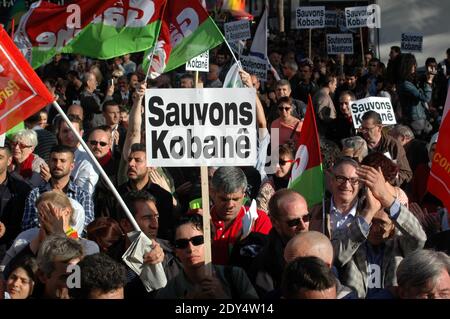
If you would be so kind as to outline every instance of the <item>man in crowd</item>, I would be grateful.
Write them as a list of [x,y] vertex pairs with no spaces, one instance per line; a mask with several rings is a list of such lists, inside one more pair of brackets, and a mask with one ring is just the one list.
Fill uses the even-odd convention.
[[21,223],[26,199],[31,189],[31,187],[17,174],[8,172],[8,167],[11,163],[12,159],[12,154],[8,144],[3,147],[0,147],[0,227],[0,259],[2,259],[5,252],[12,243],[12,242],[21,231]]
[[127,169],[128,181],[118,187],[118,192],[123,196],[124,196],[133,190],[145,190],[156,198],[156,206],[159,213],[160,211],[158,237],[164,239],[170,240],[172,238],[171,234],[174,223],[174,219],[172,195],[167,191],[158,185],[152,182],[149,177],[150,171],[155,168],[147,167],[146,150],[145,145],[136,143],[131,146],[131,150],[128,159],[128,167]]
[[387,157],[396,162],[399,168],[398,176],[395,182],[395,186],[400,186],[410,181],[412,177],[412,172],[407,159],[405,151],[402,145],[396,140],[382,131],[383,126],[380,114],[374,111],[368,111],[362,115],[362,123],[360,129],[362,136],[366,141],[370,153],[375,152],[383,153]]
[[284,248],[288,241],[298,233],[308,231],[309,227],[309,219],[310,217],[305,199],[297,192],[287,189],[281,189],[272,196],[269,202],[269,215],[273,228],[269,231],[268,240],[261,252],[255,259],[250,276],[260,297],[262,297],[272,290],[280,287],[282,273],[285,266],[285,261],[283,256]]
[[243,206],[243,202],[247,185],[247,180],[243,171],[240,168],[228,166],[230,167],[221,167],[215,171],[211,182],[212,186],[211,191],[211,195],[214,205],[211,210],[211,218],[215,228],[215,233],[212,245],[212,260],[214,264],[225,265],[229,264],[231,252],[236,243],[245,238],[253,232],[268,234],[272,226],[269,218],[264,211],[257,211],[254,217],[247,207]]
[[73,150],[70,147],[62,145],[57,145],[52,150],[50,154],[49,167],[51,177],[48,182],[32,190],[27,198],[22,223],[22,229],[24,230],[38,226],[38,213],[35,206],[35,203],[40,194],[50,190],[62,190],[68,197],[73,199],[83,206],[85,213],[85,227],[94,219],[94,208],[91,196],[91,194],[76,184],[71,180],[71,173],[75,167]]

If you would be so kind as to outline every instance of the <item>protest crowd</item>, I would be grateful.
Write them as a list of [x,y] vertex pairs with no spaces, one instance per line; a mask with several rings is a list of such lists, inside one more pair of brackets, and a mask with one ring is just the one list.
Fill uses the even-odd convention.
[[[209,72],[185,71],[185,63],[156,77],[148,76],[144,52],[133,52],[107,59],[99,59],[81,54],[56,54],[34,70],[67,116],[71,127],[51,103],[23,120],[23,125],[8,132],[0,151],[0,299],[144,299],[382,299],[450,299],[450,219],[444,199],[429,191],[428,185],[438,140],[447,136],[439,136],[450,78],[450,48],[440,56],[427,58],[425,66],[417,65],[415,54],[403,52],[399,46],[392,46],[386,65],[370,50],[348,54],[328,54],[323,43],[315,41],[309,58],[306,33],[296,30],[289,33],[271,33],[268,38],[267,56],[270,67],[264,80],[243,69],[235,69],[242,87],[256,90],[255,115],[258,143],[256,165],[208,166],[211,235],[203,228],[202,189],[200,167],[175,166],[169,167],[148,166],[148,140],[145,95],[146,89],[166,89],[182,98],[188,88],[228,88],[229,76],[236,67],[234,56],[225,42],[209,49]],[[317,132],[322,176],[307,189],[319,189],[319,200],[310,200],[310,191],[299,191],[289,183],[298,163],[298,150],[310,127]],[[73,132],[72,127],[81,136],[123,200],[135,221],[131,220],[102,174]],[[365,109],[367,98],[385,98],[392,113]],[[210,245],[212,257],[211,272],[205,271],[205,245]],[[252,39],[247,39],[239,52],[243,57],[251,51]],[[78,266],[79,276],[71,286],[70,266]],[[135,222],[147,239],[135,241]],[[390,115],[397,124],[384,124]]]

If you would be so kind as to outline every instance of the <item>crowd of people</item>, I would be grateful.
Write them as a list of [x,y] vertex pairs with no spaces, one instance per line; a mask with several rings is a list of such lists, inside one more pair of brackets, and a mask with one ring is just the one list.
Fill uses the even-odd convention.
[[[414,55],[401,52],[399,47],[392,46],[387,66],[370,52],[364,52],[364,66],[352,55],[346,55],[342,65],[337,58],[315,55],[311,61],[283,43],[287,39],[277,39],[269,46],[269,59],[274,71],[268,71],[267,82],[240,70],[243,85],[257,90],[256,111],[259,137],[258,163],[256,167],[209,167],[211,210],[211,238],[206,240],[202,222],[200,169],[189,167],[147,167],[143,97],[147,88],[192,88],[196,86],[194,75],[181,68],[144,83],[145,73],[141,66],[142,54],[129,54],[106,61],[95,60],[78,55],[57,55],[37,72],[88,146],[122,197],[141,230],[153,243],[141,258],[144,265],[162,264],[168,283],[161,289],[148,291],[141,278],[122,258],[132,244],[128,234],[135,229],[109,187],[69,126],[50,104],[24,121],[25,128],[12,135],[0,149],[0,280],[0,299],[51,298],[97,299],[112,298],[207,299],[211,298],[256,299],[359,299],[450,298],[450,245],[448,213],[440,200],[427,191],[427,182],[450,77],[450,48],[446,60],[427,59],[424,72],[419,72]],[[319,132],[326,191],[321,204],[309,208],[303,195],[287,188],[310,95],[312,100]],[[386,127],[376,111],[365,112],[360,129],[354,129],[350,108],[352,101],[372,96],[389,97],[395,110],[397,125]],[[200,77],[198,86],[220,88],[233,61],[225,45],[210,51],[210,72]],[[278,160],[274,173],[267,174],[264,166],[270,135],[276,130],[279,137]],[[67,282],[71,264],[80,267],[80,285],[72,288]],[[211,242],[212,274],[205,271],[205,243]]]

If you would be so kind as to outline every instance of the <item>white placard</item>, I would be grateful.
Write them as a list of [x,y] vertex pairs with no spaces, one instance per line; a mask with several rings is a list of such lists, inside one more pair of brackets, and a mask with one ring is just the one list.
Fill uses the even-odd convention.
[[257,57],[251,56],[241,56],[240,59],[242,66],[244,70],[251,74],[255,74],[261,81],[266,81],[267,79],[267,73],[268,65],[266,60],[263,60]]
[[165,167],[176,166],[180,167],[205,166],[253,166],[256,162],[256,124],[255,113],[256,91],[252,88],[210,88],[206,89],[147,89],[145,99],[147,165]]
[[296,23],[297,29],[304,29],[321,28],[325,28],[325,6],[313,6],[311,7],[298,7],[296,11]]
[[422,52],[423,44],[423,34],[417,33],[402,33],[401,36],[401,49],[402,51],[415,52]]
[[4,134],[0,134],[0,147],[4,147],[5,145],[5,141],[6,133],[2,133]]
[[251,38],[250,26],[248,20],[238,20],[240,21],[236,21],[225,23],[224,26],[225,36],[228,41],[232,42],[240,40],[246,40]]
[[325,27],[336,27],[337,25],[337,12],[332,10],[326,10],[325,13]]
[[353,36],[350,32],[350,34],[327,34],[327,50],[328,54],[353,54]]
[[369,6],[353,7],[345,8],[346,26],[348,28],[358,28],[362,27],[377,28],[381,28],[381,11],[379,5],[374,4]]
[[192,59],[186,63],[186,71],[192,71],[209,72],[209,51],[205,51],[205,52]]
[[389,98],[383,97],[369,97],[364,99],[363,99],[352,102],[350,106],[353,122],[354,127],[358,128],[361,126],[363,114],[371,110],[376,112],[380,114],[383,125],[387,125],[396,124],[396,120],[394,110],[391,102]]

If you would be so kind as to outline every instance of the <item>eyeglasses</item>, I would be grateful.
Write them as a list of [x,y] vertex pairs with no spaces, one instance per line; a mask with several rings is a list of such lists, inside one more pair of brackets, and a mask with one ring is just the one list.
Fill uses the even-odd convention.
[[335,175],[335,180],[340,184],[344,184],[348,181],[353,185],[357,185],[359,182],[359,178],[356,177],[348,178],[344,176],[339,175]]
[[19,146],[20,149],[31,148],[32,146],[33,145],[28,145],[18,142],[12,142],[11,145],[12,148],[16,148],[14,147]]
[[279,109],[278,107],[279,111],[284,111],[282,110],[287,111],[288,111],[292,108],[290,107],[279,107]]
[[96,146],[98,144],[103,147],[104,147],[108,145],[108,143],[102,141],[98,141],[92,140],[88,142],[91,144],[89,145]]
[[175,248],[180,249],[184,249],[188,247],[190,241],[194,246],[198,246],[204,243],[204,236],[202,235],[197,235],[199,236],[195,236],[189,239],[178,239],[174,241],[174,244]]
[[303,221],[303,223],[307,223],[309,222],[311,218],[311,214],[309,213],[299,218],[291,219],[293,220],[286,221],[286,224],[290,227],[298,227],[296,226],[300,225],[301,221]]
[[292,159],[290,160],[281,160],[280,158],[279,163],[279,165],[282,166],[286,165],[288,163],[292,163],[296,161]]

